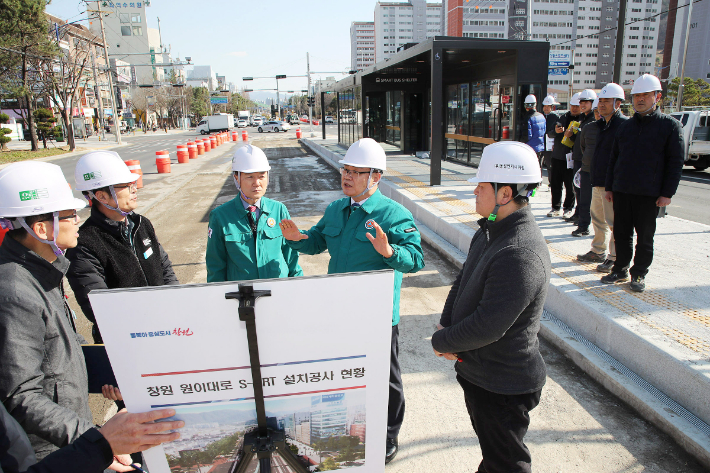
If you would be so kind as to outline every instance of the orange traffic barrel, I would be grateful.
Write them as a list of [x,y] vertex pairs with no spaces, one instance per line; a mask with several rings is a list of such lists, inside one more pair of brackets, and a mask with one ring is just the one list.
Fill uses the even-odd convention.
[[510,138],[510,134],[509,127],[507,126],[503,126],[502,131],[502,139],[508,139]]
[[209,139],[210,139],[210,143],[212,148],[216,148],[217,144],[217,140],[216,136],[212,135]]
[[297,139],[301,139],[302,137],[302,132],[299,126],[296,131],[296,137]]
[[247,142],[248,140],[248,132],[245,130],[243,130],[242,133],[242,141]]
[[124,161],[131,173],[137,174],[140,176],[136,182],[137,188],[139,189],[143,187],[142,175],[143,175],[140,164],[140,160],[128,160]]
[[189,159],[195,159],[197,156],[197,146],[195,142],[189,142],[187,143],[188,153]]
[[231,134],[232,138],[233,143],[234,142],[238,141],[238,133],[237,131],[233,131]]
[[203,138],[203,140],[204,148],[205,152],[209,152],[211,150],[212,146],[212,141],[208,138]]
[[177,153],[178,163],[187,163],[189,160],[188,148],[187,145],[177,145]]
[[156,164],[158,173],[171,173],[171,164],[169,154],[167,150],[156,151]]
[[205,147],[204,143],[202,139],[198,139],[195,141],[197,148],[197,152],[198,156],[201,155],[203,155],[205,152]]

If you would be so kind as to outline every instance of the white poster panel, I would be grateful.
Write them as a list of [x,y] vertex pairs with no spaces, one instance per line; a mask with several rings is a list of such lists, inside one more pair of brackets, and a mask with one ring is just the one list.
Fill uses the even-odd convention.
[[[313,468],[344,469],[355,472],[384,472],[393,290],[392,270],[363,273],[253,281],[254,290],[271,290],[271,296],[259,298],[255,305],[258,343],[268,424],[284,430],[289,446]],[[94,291],[89,296],[118,383],[129,411],[136,412],[172,407],[186,424],[180,439],[143,453],[151,473],[229,471],[240,454],[244,433],[257,427],[245,322],[239,321],[237,300],[224,298],[226,293],[238,291],[238,282]]]

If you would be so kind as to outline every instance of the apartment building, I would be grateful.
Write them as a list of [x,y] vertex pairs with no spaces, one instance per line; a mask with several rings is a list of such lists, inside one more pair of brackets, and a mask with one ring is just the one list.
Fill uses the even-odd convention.
[[356,21],[351,24],[350,32],[351,52],[351,70],[361,71],[375,63],[375,29],[374,22],[360,22]]
[[[693,4],[693,8],[691,16],[690,29],[685,71],[685,76],[695,79],[703,79],[710,82],[710,2],[698,2]],[[681,75],[684,45],[688,21],[689,8],[682,8],[677,11],[675,19],[672,37],[667,39],[667,43],[672,47],[671,51],[664,51],[664,56],[670,53],[670,59],[663,62],[668,68],[668,78],[672,79]],[[686,3],[681,0],[678,4],[683,5]],[[671,30],[670,23],[667,30]]]
[[408,2],[388,2],[378,1],[375,6],[374,17],[375,45],[375,62],[386,60],[396,53],[399,48],[409,43],[418,43],[431,37],[441,35],[441,3],[428,3],[424,0],[412,0]]
[[[547,84],[553,89],[569,89],[571,76],[573,90],[588,88],[599,89],[612,80],[613,72],[619,4],[618,0],[471,0],[445,0],[442,12],[445,35],[483,38],[548,40],[551,44],[550,53],[560,60],[568,60],[574,63],[573,75],[566,67],[551,68]],[[643,73],[654,73],[660,16],[660,0],[628,0],[624,38],[621,83],[629,89],[634,80]]]

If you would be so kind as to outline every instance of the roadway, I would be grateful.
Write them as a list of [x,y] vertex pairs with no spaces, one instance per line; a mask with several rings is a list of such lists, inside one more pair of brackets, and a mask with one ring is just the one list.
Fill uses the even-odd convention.
[[[580,471],[613,472],[662,471],[692,473],[705,471],[696,461],[669,438],[596,383],[546,341],[541,340],[541,350],[548,369],[548,376],[541,403],[531,414],[532,421],[526,442],[531,450],[536,472]],[[458,270],[425,245],[426,267],[417,274],[405,275],[402,292],[400,335],[400,353],[407,404],[404,424],[399,438],[401,451],[386,471],[414,473],[427,471],[473,472],[480,461],[480,448],[468,419],[461,390],[456,381],[452,364],[434,356],[429,341],[449,290]],[[187,164],[173,164],[172,174],[150,174],[149,166],[156,150],[183,142],[195,134],[182,134],[129,137],[127,146],[118,150],[125,159],[137,157],[148,171],[145,188],[139,191],[140,211],[152,220],[161,243],[169,253],[179,280],[183,283],[205,283],[204,251],[207,235],[207,223],[210,210],[235,197],[236,193],[229,171],[229,158],[236,144],[220,147]],[[276,134],[249,133],[254,144],[264,149],[272,167],[267,196],[285,203],[296,222],[305,229],[319,220],[328,204],[341,196],[338,173],[319,158],[309,156],[297,141],[293,129],[289,132]],[[300,263],[306,275],[326,274],[328,253],[314,256],[301,256]],[[100,420],[106,407],[95,398],[92,407]],[[80,314],[82,332],[87,335],[88,323]],[[72,298],[72,306],[81,314]]]

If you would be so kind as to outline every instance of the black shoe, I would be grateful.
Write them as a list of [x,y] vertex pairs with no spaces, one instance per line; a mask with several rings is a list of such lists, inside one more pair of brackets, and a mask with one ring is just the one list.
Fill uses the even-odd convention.
[[596,271],[604,273],[610,273],[613,266],[615,262],[614,260],[607,259],[602,263],[598,265],[597,264]]
[[613,284],[627,281],[629,277],[626,271],[621,272],[620,270],[616,272],[612,272],[609,274],[602,277],[600,281],[605,284]]
[[577,224],[579,220],[579,217],[577,216],[574,216],[564,219],[567,223]]
[[588,229],[577,228],[577,229],[572,232],[571,235],[575,237],[577,237],[588,236],[590,233]]
[[644,292],[645,288],[645,278],[640,276],[632,276],[630,284],[630,289],[635,292]]
[[603,263],[605,260],[605,253],[598,254],[590,250],[588,253],[582,255],[578,255],[577,258],[578,261],[587,262],[596,262]]
[[397,439],[391,439],[387,438],[386,443],[386,452],[385,465],[392,461],[395,457],[398,451],[398,443]]

